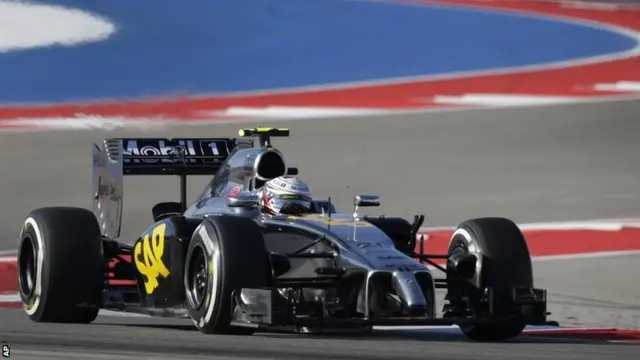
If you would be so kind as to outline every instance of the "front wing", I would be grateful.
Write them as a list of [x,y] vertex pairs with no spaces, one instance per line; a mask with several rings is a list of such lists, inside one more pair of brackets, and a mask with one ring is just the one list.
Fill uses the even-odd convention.
[[559,326],[557,322],[546,320],[546,291],[541,289],[514,289],[514,304],[523,307],[523,313],[501,318],[495,317],[404,317],[370,318],[324,318],[296,317],[288,308],[278,305],[277,289],[249,289],[245,288],[235,292],[234,296],[239,307],[232,316],[232,325],[239,326],[266,329],[291,326],[298,327],[311,327],[327,329],[342,329],[350,327],[379,326],[439,326],[462,325],[494,324],[504,322],[508,322],[516,317],[525,319],[528,325],[536,325]]

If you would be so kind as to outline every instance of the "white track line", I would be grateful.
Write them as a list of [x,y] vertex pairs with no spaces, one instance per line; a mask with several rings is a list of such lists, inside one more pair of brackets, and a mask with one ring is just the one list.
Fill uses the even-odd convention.
[[0,302],[19,302],[20,300],[20,296],[16,294],[8,294],[10,295],[4,294],[0,294]]
[[206,112],[211,120],[202,120],[184,121],[177,119],[155,118],[132,118],[121,116],[89,116],[81,115],[74,117],[17,118],[4,120],[0,120],[0,131],[16,131],[20,132],[29,131],[69,130],[98,130],[113,131],[121,128],[138,129],[147,129],[151,128],[155,130],[172,126],[189,124],[194,125],[200,125],[211,122],[218,123],[223,121],[236,123],[245,118],[253,118],[278,120],[316,118],[342,117],[376,115],[385,115],[392,114],[391,110],[345,108],[319,107],[295,107],[271,106],[269,107],[231,107],[224,110]]
[[229,116],[256,117],[268,118],[272,117],[277,118],[293,118],[326,117],[361,116],[376,114],[386,114],[390,111],[372,109],[327,107],[281,106],[269,106],[267,107],[230,107],[219,113]]
[[[173,121],[160,118],[132,118],[120,116],[98,116],[100,115],[86,116],[83,115],[74,117],[55,117],[33,118],[15,118],[7,120],[0,120],[0,128],[4,126],[9,127],[8,131],[21,130],[35,131],[40,130],[48,131],[51,130],[96,130],[96,129],[109,131],[121,128],[138,128],[142,129],[149,128],[159,129],[166,125],[168,125]],[[12,127],[31,127],[34,129],[19,129],[21,128],[12,129]]]
[[570,96],[550,96],[518,94],[469,93],[457,96],[435,96],[432,101],[438,104],[459,105],[499,106],[516,106],[539,105],[548,105],[570,103],[584,99],[584,97]]
[[640,92],[640,81],[619,81],[615,83],[607,83],[595,84],[594,89],[599,91],[622,92]]
[[[120,116],[79,115],[72,117],[14,118],[0,121],[0,126],[21,126],[42,127],[48,129],[65,129],[84,130],[97,129],[112,130],[125,127],[153,128],[174,123],[180,123],[184,121],[177,119],[155,118],[140,118]],[[352,116],[383,115],[391,113],[391,111],[374,109],[345,108],[329,107],[309,107],[270,106],[266,107],[230,107],[224,110],[212,111],[207,112],[214,122],[224,119],[235,122],[241,119],[231,117],[248,117],[293,119],[298,118],[318,118]],[[190,121],[196,124],[206,122],[194,120]]]

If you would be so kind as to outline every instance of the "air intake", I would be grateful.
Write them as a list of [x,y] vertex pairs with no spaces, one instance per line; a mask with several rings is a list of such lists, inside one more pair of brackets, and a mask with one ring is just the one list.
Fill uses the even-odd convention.
[[254,171],[255,177],[259,180],[267,181],[286,174],[287,172],[287,168],[283,157],[280,152],[273,150],[267,150],[260,153],[256,158],[254,164]]

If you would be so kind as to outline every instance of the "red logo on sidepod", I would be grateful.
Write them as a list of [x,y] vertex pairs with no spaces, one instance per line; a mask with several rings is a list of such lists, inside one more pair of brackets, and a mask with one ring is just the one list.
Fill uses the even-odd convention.
[[227,197],[234,197],[240,194],[241,190],[240,187],[236,186],[227,194]]

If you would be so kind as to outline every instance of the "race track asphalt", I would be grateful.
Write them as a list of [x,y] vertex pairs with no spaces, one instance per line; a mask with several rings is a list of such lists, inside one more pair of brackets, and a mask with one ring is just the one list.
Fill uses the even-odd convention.
[[72,359],[87,355],[86,351],[90,352],[92,359],[124,358],[141,359],[206,359],[294,359],[327,360],[370,359],[388,360],[393,359],[498,359],[511,360],[515,358],[528,360],[551,359],[637,359],[638,346],[630,344],[598,343],[567,339],[530,338],[524,337],[504,343],[475,343],[458,336],[433,334],[429,335],[416,331],[379,331],[367,336],[322,336],[279,334],[255,334],[250,337],[205,335],[195,331],[189,322],[148,319],[104,317],[90,325],[60,325],[50,326],[25,321],[26,314],[16,311],[0,311],[4,326],[14,330],[0,330],[0,339],[12,345],[17,359]]
[[[260,125],[289,126],[293,137],[274,141],[319,197],[331,196],[338,207],[347,211],[355,193],[379,193],[383,204],[379,212],[410,217],[421,212],[427,216],[427,225],[452,225],[475,216],[505,216],[521,222],[630,217],[640,216],[640,121],[640,100],[608,103],[412,114],[384,117],[265,122]],[[57,357],[74,358],[90,347],[97,360],[115,353],[142,351],[137,357],[151,356],[204,358],[208,353],[227,358],[299,358],[312,359],[383,358],[450,359],[475,358],[508,359],[514,358],[593,359],[605,356],[626,359],[637,355],[637,348],[621,344],[593,344],[521,339],[512,344],[471,344],[457,337],[427,336],[409,332],[403,338],[385,334],[359,339],[315,338],[287,335],[257,335],[249,338],[207,337],[185,327],[171,328],[107,325],[72,326],[31,324],[19,310],[1,310],[0,340],[13,344],[18,358],[48,357],[51,350],[61,351]],[[0,134],[3,191],[0,196],[4,208],[0,221],[0,250],[14,249],[23,218],[34,207],[56,205],[91,206],[91,142],[105,137],[132,136],[234,136],[240,124],[220,124],[203,126],[188,126],[163,130],[92,131]],[[640,275],[637,255],[614,258],[536,262],[536,285],[549,288],[552,317],[565,325],[578,324],[640,328],[640,291],[634,285]],[[143,177],[126,179],[124,236],[134,238],[151,219],[150,208],[155,202],[178,199],[177,179]],[[193,179],[190,195],[195,196],[207,179]],[[99,322],[142,321],[129,318],[101,318]],[[143,320],[150,324],[159,320]]]

